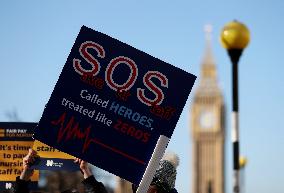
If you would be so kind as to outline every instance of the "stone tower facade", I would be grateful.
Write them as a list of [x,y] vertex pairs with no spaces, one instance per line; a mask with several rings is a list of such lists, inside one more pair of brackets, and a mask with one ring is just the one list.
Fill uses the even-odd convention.
[[198,87],[195,93],[191,111],[191,123],[193,143],[193,189],[192,193],[224,193],[224,183],[225,185],[224,170],[225,162],[224,158],[225,154],[224,147],[225,138],[224,105],[223,97],[217,81],[217,73],[211,47],[211,27],[206,25],[206,45],[205,54],[202,62],[201,73]]

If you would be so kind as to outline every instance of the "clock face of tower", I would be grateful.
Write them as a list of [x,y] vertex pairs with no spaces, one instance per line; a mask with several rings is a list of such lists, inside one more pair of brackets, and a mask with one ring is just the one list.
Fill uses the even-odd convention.
[[216,121],[216,117],[214,111],[210,109],[203,109],[200,114],[199,121],[200,126],[202,130],[209,130],[214,128]]

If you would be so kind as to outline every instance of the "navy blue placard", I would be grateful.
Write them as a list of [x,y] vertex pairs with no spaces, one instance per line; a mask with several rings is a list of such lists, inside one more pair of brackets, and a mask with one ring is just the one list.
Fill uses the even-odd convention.
[[160,60],[104,34],[83,26],[73,46],[50,98],[45,108],[38,126],[35,131],[34,138],[61,151],[82,159],[123,178],[135,184],[139,184],[160,135],[164,135],[170,138],[173,132],[196,78],[195,76]]
[[40,162],[36,165],[31,166],[31,169],[48,170],[61,170],[76,171],[80,170],[80,169],[78,164],[74,164],[74,160],[69,159],[55,158],[40,158]]

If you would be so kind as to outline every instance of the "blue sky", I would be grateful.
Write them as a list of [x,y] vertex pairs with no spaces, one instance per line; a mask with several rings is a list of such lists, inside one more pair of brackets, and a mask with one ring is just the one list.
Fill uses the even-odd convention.
[[[224,24],[234,19],[244,22],[249,28],[251,32],[251,41],[240,61],[239,73],[240,81],[239,85],[240,97],[240,128],[241,154],[247,156],[249,161],[246,170],[246,192],[266,193],[267,192],[280,193],[284,192],[284,165],[284,129],[283,125],[284,105],[284,80],[283,76],[284,68],[283,60],[284,42],[283,37],[284,31],[283,14],[284,2],[280,0],[266,0],[258,1],[254,0],[180,1],[152,1],[148,0],[92,1],[10,1],[0,1],[0,70],[0,121],[9,121],[5,113],[16,109],[22,121],[38,121],[55,84],[81,26],[85,25],[109,35],[187,71],[194,74],[199,75],[205,44],[203,26],[209,23],[213,25],[213,37],[212,46],[218,70],[219,83],[223,89],[227,112],[226,173],[226,187],[227,193],[231,193],[232,169],[232,155],[230,139],[231,83],[231,67],[229,59],[224,49],[220,46],[218,38],[220,31]],[[189,111],[193,96],[191,93],[168,148],[180,154],[181,164],[178,169],[177,186],[178,192],[187,193],[192,192],[191,144]]]

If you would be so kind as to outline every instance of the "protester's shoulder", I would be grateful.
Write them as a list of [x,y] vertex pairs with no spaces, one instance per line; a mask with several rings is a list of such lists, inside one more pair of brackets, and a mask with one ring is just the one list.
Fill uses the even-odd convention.
[[176,189],[174,189],[176,188],[172,189],[170,193],[178,193]]
[[101,182],[98,182],[94,176],[95,175],[92,175],[90,176],[82,181],[82,182],[84,185],[89,184],[101,184]]
[[98,182],[93,175],[83,180],[82,183],[85,187],[86,188],[86,192],[94,192],[103,193],[107,193],[107,191],[103,183],[102,182]]
[[29,193],[29,189],[28,186],[30,182],[30,181],[31,180],[27,181],[20,179],[19,175],[17,178],[16,176],[16,181],[15,183],[13,192],[16,193]]

